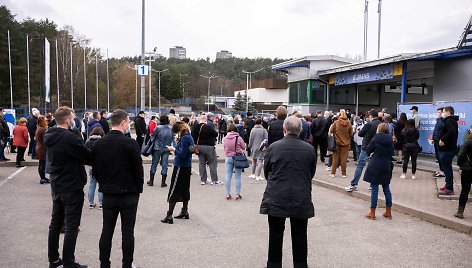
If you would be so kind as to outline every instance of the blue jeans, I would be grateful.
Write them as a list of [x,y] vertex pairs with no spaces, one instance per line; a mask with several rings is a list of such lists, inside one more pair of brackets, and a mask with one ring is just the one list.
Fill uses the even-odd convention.
[[365,150],[363,149],[361,149],[358,159],[358,161],[355,172],[354,177],[351,182],[351,186],[357,186],[359,182],[361,176],[365,165],[368,159],[368,156]]
[[361,150],[362,146],[363,145],[356,145],[358,144],[355,145],[356,149],[357,159],[359,159],[360,155],[362,148]]
[[155,174],[157,170],[157,166],[159,162],[162,167],[161,174],[162,175],[167,175],[168,169],[168,160],[170,152],[168,151],[155,150],[153,153],[152,157],[152,161],[150,173]]
[[443,169],[446,178],[445,179],[446,183],[445,187],[449,190],[453,190],[453,179],[454,181],[453,174],[452,165],[453,159],[455,155],[455,152],[451,151],[440,151],[439,154],[439,160]]
[[230,196],[231,188],[231,182],[233,171],[234,170],[235,171],[236,187],[236,194],[240,196],[241,184],[241,177],[242,169],[235,169],[234,166],[233,158],[231,157],[226,157],[225,165],[226,169],[226,180],[225,184],[226,188],[226,194]]
[[[88,195],[89,204],[94,204],[94,198],[97,181],[93,176],[92,174],[92,170],[90,168],[89,176],[90,174],[90,179]],[[98,195],[99,203],[102,204],[103,198],[103,193],[99,192],[98,191]]]
[[[377,184],[371,184],[371,208],[375,208],[377,207],[378,195],[378,191],[379,185]],[[385,196],[386,206],[386,207],[391,208],[392,206],[392,197],[391,192],[389,186],[389,184],[385,184],[387,185],[382,185],[383,191]]]

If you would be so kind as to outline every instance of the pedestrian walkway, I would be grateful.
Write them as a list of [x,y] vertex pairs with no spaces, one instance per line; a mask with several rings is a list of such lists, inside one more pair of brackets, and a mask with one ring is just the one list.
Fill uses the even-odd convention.
[[[401,167],[398,165],[394,168],[392,180],[390,186],[393,198],[393,209],[434,223],[468,233],[472,233],[472,210],[468,209],[464,212],[465,219],[458,219],[453,216],[457,209],[458,204],[458,200],[445,200],[438,198],[438,187],[444,187],[444,178],[437,179],[433,178],[434,170],[424,171],[429,169],[424,166],[416,174],[416,180],[411,180],[411,168],[405,179],[399,179],[402,172]],[[336,190],[352,196],[366,200],[370,200],[369,184],[361,179],[358,190],[351,193],[346,192],[343,188],[349,185],[354,173],[356,163],[351,158],[347,170],[348,178],[342,178],[339,169],[335,178],[330,177],[331,172],[326,170],[326,166],[321,163],[318,164],[314,184]],[[460,193],[460,175],[457,171],[454,172],[456,196]],[[383,193],[379,190],[379,198],[384,206],[384,200]],[[470,195],[469,201],[472,201],[472,196]]]

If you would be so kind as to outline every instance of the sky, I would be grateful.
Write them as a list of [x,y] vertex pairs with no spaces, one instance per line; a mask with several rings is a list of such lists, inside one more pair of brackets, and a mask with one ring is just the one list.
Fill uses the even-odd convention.
[[[177,45],[185,47],[189,58],[215,58],[218,50],[229,50],[236,57],[298,58],[310,55],[325,55],[354,56],[363,54],[364,0],[170,0],[166,1],[146,0],[146,36],[145,46],[148,53],[157,47],[157,52],[168,58],[169,48]],[[91,39],[93,48],[108,49],[111,57],[133,56],[141,54],[141,0],[0,0],[0,4],[5,4],[20,21],[28,17],[36,19],[51,19],[60,27],[71,24],[78,33]],[[424,52],[456,46],[461,35],[472,13],[472,0],[382,0],[381,57],[414,52]],[[377,58],[378,0],[369,0],[368,60]]]

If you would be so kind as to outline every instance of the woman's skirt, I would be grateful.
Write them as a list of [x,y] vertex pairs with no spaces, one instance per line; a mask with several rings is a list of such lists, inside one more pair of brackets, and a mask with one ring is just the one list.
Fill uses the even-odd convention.
[[190,187],[191,167],[180,167],[174,166],[168,196],[168,202],[185,202],[190,200]]

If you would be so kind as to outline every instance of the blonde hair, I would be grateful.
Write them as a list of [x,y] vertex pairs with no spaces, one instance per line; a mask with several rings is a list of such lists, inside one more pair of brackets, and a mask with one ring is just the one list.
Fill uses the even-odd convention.
[[27,119],[23,117],[19,119],[19,124],[25,124],[27,121]]

